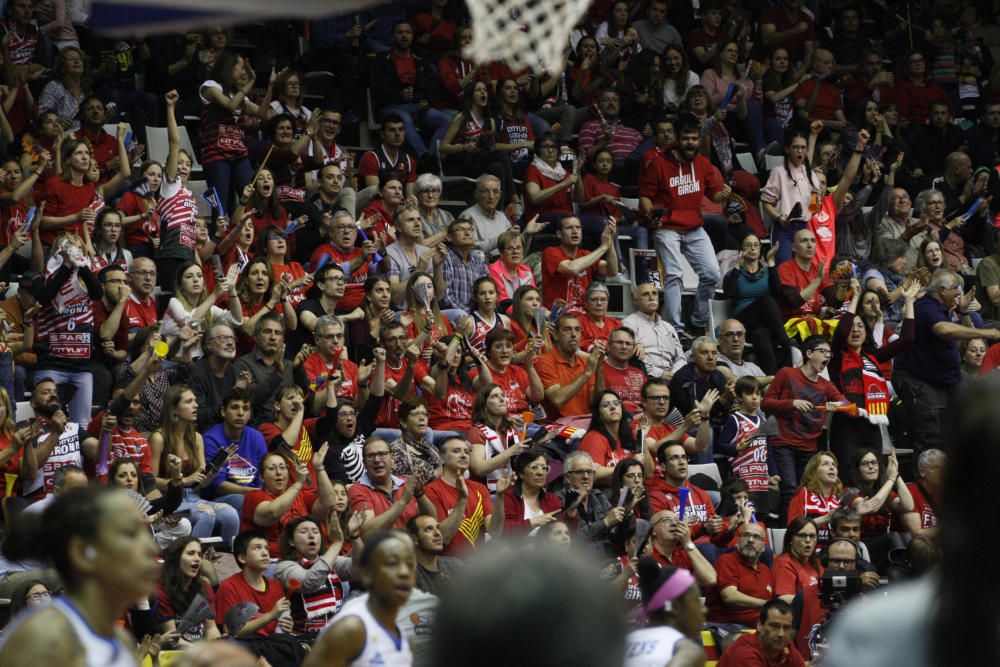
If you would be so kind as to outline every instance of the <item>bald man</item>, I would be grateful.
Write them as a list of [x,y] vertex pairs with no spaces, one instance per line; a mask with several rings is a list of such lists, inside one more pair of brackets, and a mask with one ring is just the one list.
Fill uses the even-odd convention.
[[843,110],[840,90],[828,81],[834,70],[834,55],[828,50],[820,48],[815,50],[812,61],[812,78],[797,88],[794,94],[796,110],[800,117],[808,124],[814,121],[821,121],[825,129],[836,132],[844,129],[847,124],[847,120]]

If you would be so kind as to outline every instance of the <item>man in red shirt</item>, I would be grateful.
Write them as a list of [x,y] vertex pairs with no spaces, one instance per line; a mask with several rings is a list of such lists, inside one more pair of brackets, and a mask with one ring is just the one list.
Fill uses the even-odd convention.
[[123,316],[128,303],[131,290],[128,285],[125,272],[120,265],[113,264],[104,268],[98,276],[105,290],[102,298],[93,302],[94,314],[94,325],[100,335],[101,347],[95,356],[102,364],[110,368],[127,357],[129,343],[128,322]]
[[803,115],[806,123],[818,120],[823,122],[824,128],[837,132],[844,129],[848,121],[844,115],[840,89],[827,81],[834,71],[834,55],[826,49],[817,49],[813,57],[812,79],[797,87],[795,93],[795,105],[799,113]]
[[792,642],[795,635],[793,611],[791,605],[779,598],[767,602],[761,607],[758,619],[756,634],[741,634],[722,655],[717,667],[806,667],[804,659]]
[[337,392],[337,396],[361,406],[368,397],[368,379],[370,374],[366,373],[363,378],[359,376],[358,366],[348,359],[344,346],[345,338],[343,322],[336,316],[324,315],[317,320],[314,336],[317,344],[316,351],[304,361],[301,368],[305,372],[307,383],[312,391],[312,414],[319,414],[327,402],[327,397],[333,374],[340,372],[340,384]]
[[607,356],[598,369],[596,380],[596,391],[608,389],[616,392],[622,401],[625,409],[629,414],[637,414],[642,408],[642,389],[648,378],[645,372],[638,366],[631,363],[635,353],[635,333],[627,327],[620,327],[609,333]]
[[358,228],[352,215],[347,210],[340,210],[333,214],[331,242],[317,247],[310,256],[310,266],[317,267],[323,255],[329,255],[330,260],[344,268],[345,278],[345,289],[344,294],[337,304],[337,308],[346,311],[359,307],[365,296],[364,285],[368,277],[371,259],[376,253],[375,241],[365,239],[360,247],[356,247]]
[[707,619],[717,623],[736,623],[752,628],[760,609],[773,597],[772,574],[770,568],[759,560],[765,548],[765,533],[762,524],[750,523],[743,526],[735,550],[721,555],[715,563],[718,581],[716,587],[709,591],[706,602],[708,610]]
[[[271,562],[267,538],[259,531],[245,531],[236,536],[233,546],[233,553],[241,570],[222,582],[215,596],[216,601],[215,618],[226,626],[226,634],[235,637],[268,637],[280,627],[284,633],[292,630],[292,620],[290,615],[279,619],[282,613],[290,610],[290,605],[280,584],[263,574]],[[257,610],[238,627],[229,625],[240,615],[236,612],[227,618],[227,614],[235,607],[244,602],[252,603]]]
[[388,442],[377,436],[371,436],[365,442],[362,453],[365,472],[361,478],[349,488],[349,501],[354,512],[364,512],[366,516],[360,532],[366,535],[390,528],[404,528],[409,520],[420,513],[436,515],[436,509],[425,494],[422,480],[417,475],[406,479],[392,475],[393,459]]
[[130,342],[138,330],[157,323],[157,310],[156,301],[153,295],[157,280],[157,267],[152,258],[135,257],[129,269],[129,274],[131,293],[128,297],[124,313],[128,328]]
[[[669,443],[661,448],[656,454],[663,473],[663,479],[648,479],[646,483],[650,502],[650,511],[657,512],[666,509],[681,514],[693,538],[712,538],[721,534],[724,527],[723,519],[716,512],[713,504],[706,491],[688,482],[688,467],[687,456],[682,445],[675,443]],[[685,488],[689,491],[685,506],[681,509],[680,488]],[[704,539],[699,542],[708,542]]]
[[[481,483],[464,479],[471,462],[471,447],[464,437],[449,437],[442,442],[440,447],[443,463],[441,476],[425,486],[426,495],[434,505],[446,546],[442,556],[470,557],[484,540],[484,529],[494,539],[500,537],[503,531],[504,513],[504,496],[511,484],[511,478],[501,476],[496,482],[496,501],[492,501],[487,487]],[[457,526],[446,526],[453,517],[462,517]]]
[[816,247],[816,235],[810,229],[802,229],[795,233],[792,248],[794,257],[778,265],[778,275],[781,286],[779,300],[783,316],[787,319],[795,317],[820,317],[823,306],[836,303],[835,286],[825,277],[828,266],[815,261]]
[[701,587],[708,588],[715,586],[717,582],[717,574],[713,567],[697,548],[691,538],[690,528],[683,522],[678,520],[674,512],[670,510],[663,510],[650,517],[650,541],[652,545],[652,555],[661,566],[670,566],[683,568],[692,572]]
[[543,304],[551,309],[558,299],[570,307],[582,308],[586,291],[595,275],[617,276],[619,271],[617,254],[614,243],[617,222],[611,217],[601,237],[601,244],[592,252],[581,249],[582,237],[582,224],[579,218],[568,214],[557,223],[555,233],[561,244],[545,248],[542,257],[542,276]]
[[906,514],[902,518],[904,529],[916,536],[932,537],[936,535],[937,518],[936,511],[939,506],[946,457],[945,452],[932,448],[922,451],[917,462],[919,480],[911,483],[907,484],[914,501],[914,511]]

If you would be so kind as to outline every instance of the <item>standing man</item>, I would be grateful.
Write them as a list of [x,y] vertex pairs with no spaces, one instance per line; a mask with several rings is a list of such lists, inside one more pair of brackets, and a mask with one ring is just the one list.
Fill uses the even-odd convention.
[[438,520],[443,521],[452,516],[462,517],[456,531],[450,535],[443,553],[448,556],[469,557],[484,540],[484,528],[494,540],[502,535],[504,515],[504,496],[511,484],[511,478],[501,476],[496,483],[496,499],[491,501],[489,489],[481,483],[464,479],[471,462],[471,445],[462,437],[449,437],[442,441],[440,448],[443,461],[442,472],[440,476],[425,486],[426,495],[436,508]]
[[542,255],[542,282],[543,304],[551,309],[557,300],[565,303],[568,308],[583,308],[586,291],[596,275],[617,276],[619,271],[618,259],[615,247],[616,222],[614,218],[610,218],[601,236],[601,244],[592,252],[582,249],[582,222],[574,215],[567,215],[556,223],[555,233],[560,242],[558,246],[552,246],[545,249]]
[[667,0],[650,0],[648,4],[646,18],[636,21],[632,26],[638,34],[640,44],[643,50],[650,50],[655,53],[662,53],[665,47],[671,44],[683,49],[683,42],[680,34],[674,27],[667,23],[667,16],[671,7]]
[[605,354],[604,344],[598,340],[587,356],[578,355],[582,333],[580,322],[576,315],[564,314],[556,322],[555,347],[535,361],[535,368],[544,387],[546,413],[553,419],[564,416],[589,414],[596,381],[595,373]]
[[701,131],[697,120],[690,116],[679,123],[676,148],[659,153],[640,166],[640,210],[648,217],[659,209],[654,218],[654,240],[656,251],[665,272],[665,295],[667,318],[681,336],[684,329],[681,314],[681,291],[683,276],[682,256],[687,258],[699,279],[695,307],[691,315],[692,330],[702,335],[708,320],[708,306],[720,279],[720,268],[710,239],[704,229],[701,214],[701,199],[706,196],[716,203],[724,203],[733,192],[706,156],[699,154]]
[[673,326],[659,315],[659,292],[651,283],[643,283],[633,288],[632,297],[635,311],[623,319],[622,325],[635,332],[635,343],[644,349],[643,361],[650,376],[670,380],[675,372],[685,365],[685,353],[677,332]]
[[[903,350],[894,360],[893,383],[905,407],[916,461],[926,449],[942,449],[941,430],[941,417],[950,404],[962,379],[957,341],[981,338],[995,340],[1000,338],[1000,329],[975,329],[968,311],[976,293],[973,289],[963,293],[962,277],[948,269],[940,269],[932,275],[926,294],[915,302],[915,342]],[[956,308],[961,318],[961,324],[951,321],[951,312]]]

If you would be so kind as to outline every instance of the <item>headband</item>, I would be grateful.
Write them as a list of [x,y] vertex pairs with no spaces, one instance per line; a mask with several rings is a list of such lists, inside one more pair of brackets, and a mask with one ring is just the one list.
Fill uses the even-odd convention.
[[691,587],[696,581],[692,573],[686,569],[678,568],[659,588],[646,605],[638,608],[635,613],[636,618],[644,619],[650,613],[662,608],[668,602],[675,600]]

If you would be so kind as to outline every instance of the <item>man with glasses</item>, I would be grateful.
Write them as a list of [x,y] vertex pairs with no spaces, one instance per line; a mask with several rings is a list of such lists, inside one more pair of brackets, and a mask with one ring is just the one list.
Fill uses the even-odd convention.
[[[651,378],[642,387],[642,411],[632,423],[632,428],[643,432],[644,450],[648,458],[647,467],[652,470],[651,476],[662,478],[663,473],[656,464],[656,451],[668,442],[680,442],[688,452],[707,448],[708,443],[696,443],[696,439],[687,435],[687,431],[700,425],[700,411],[694,411],[686,418],[676,409],[671,411],[669,383],[665,378]],[[683,425],[683,429],[678,429],[678,425]]]
[[735,550],[721,555],[714,564],[718,579],[716,587],[709,591],[706,601],[708,620],[715,623],[735,623],[752,628],[760,610],[773,596],[772,575],[770,567],[760,560],[766,545],[764,526],[759,523],[747,523],[739,534]]
[[698,549],[692,540],[690,528],[676,516],[674,511],[666,509],[655,513],[650,520],[650,542],[652,546],[652,555],[661,566],[669,566],[687,569],[692,573],[701,587],[709,589],[717,585],[717,574],[713,566]]
[[773,380],[773,376],[769,376],[755,363],[743,359],[746,341],[746,329],[740,321],[735,319],[726,319],[719,328],[718,355],[717,366],[727,369],[734,379],[746,376],[755,377],[764,389]]
[[[932,275],[926,294],[914,303],[915,341],[894,358],[893,383],[906,409],[906,420],[910,429],[915,462],[925,449],[943,449],[941,437],[941,420],[962,381],[957,341],[979,338],[990,340],[1000,339],[1000,331],[996,328],[978,329],[973,326],[969,309],[975,294],[974,290],[964,291],[962,276],[948,269],[940,269]],[[955,323],[950,315],[957,309],[962,323]]]
[[[390,528],[405,528],[407,522],[419,514],[437,516],[437,510],[425,494],[424,483],[418,474],[405,479],[392,474],[393,460],[389,443],[380,437],[372,436],[365,441],[362,452],[365,472],[359,480],[350,486],[348,493],[352,511],[363,514],[365,518],[360,531],[365,537]],[[442,532],[453,536],[458,527],[459,518],[465,512],[458,512],[440,524]]]
[[479,254],[472,251],[475,247],[474,223],[470,218],[459,217],[448,225],[448,252],[444,259],[442,268],[445,288],[441,302],[441,306],[446,317],[453,322],[467,315],[471,306],[473,285],[478,278],[488,275],[488,267]]
[[425,486],[426,494],[436,509],[435,515],[443,526],[458,517],[457,530],[441,528],[445,542],[444,556],[470,557],[485,540],[484,530],[490,534],[491,539],[499,538],[503,534],[504,520],[504,498],[512,483],[512,478],[501,476],[496,480],[495,499],[491,499],[490,491],[484,484],[464,478],[471,464],[471,447],[464,437],[448,437],[441,442],[440,451],[443,461],[441,475]]
[[621,398],[626,412],[636,414],[641,410],[642,396],[642,388],[648,379],[640,361],[633,362],[636,346],[634,332],[626,326],[622,326],[609,333],[607,356],[599,367],[596,377],[595,391],[599,392],[605,389],[613,391]]
[[[847,540],[856,547],[856,557],[850,567],[840,568],[834,567],[830,569],[853,569],[860,571],[862,587],[868,590],[876,588],[880,585],[879,576],[876,568],[871,562],[871,557],[867,546],[861,539],[861,517],[856,510],[847,507],[840,507],[831,513],[830,522],[830,527],[833,540]],[[829,550],[820,556],[826,566],[830,567],[828,563]],[[836,562],[833,566],[840,565]]]
[[249,373],[241,377],[233,365],[236,355],[237,332],[227,323],[217,323],[210,327],[202,342],[204,356],[192,364],[189,381],[197,399],[198,411],[198,429],[202,432],[221,421],[221,409],[222,397],[230,387],[248,388],[250,381]]
[[128,296],[124,314],[128,327],[130,343],[138,330],[156,324],[158,320],[156,299],[152,296],[157,280],[157,268],[153,259],[144,257],[135,257],[129,270],[131,292]]
[[831,357],[831,346],[827,338],[821,335],[812,335],[803,342],[804,362],[799,368],[785,367],[779,370],[769,387],[761,405],[761,409],[777,418],[778,431],[771,440],[773,454],[781,479],[780,485],[783,507],[787,507],[798,486],[801,473],[809,459],[818,451],[818,439],[822,433],[825,411],[835,410],[847,400],[833,383],[819,375],[829,364]]
[[584,541],[599,544],[606,542],[610,537],[611,531],[625,520],[625,509],[619,506],[613,507],[607,497],[600,490],[594,489],[596,467],[592,457],[586,452],[578,450],[567,456],[563,463],[563,473],[566,485],[563,490],[557,493],[563,503],[564,511],[563,515],[568,524]]
[[328,162],[320,168],[317,175],[318,191],[308,200],[306,212],[309,221],[300,229],[296,231],[296,242],[294,259],[302,263],[307,262],[313,249],[328,241],[332,237],[333,217],[336,212],[345,211],[353,216],[356,211],[354,190],[344,187],[345,179],[344,172],[338,164]]
[[317,320],[315,331],[316,351],[301,364],[301,371],[305,376],[303,382],[310,387],[315,386],[311,398],[311,414],[318,414],[327,403],[328,391],[334,379],[339,379],[338,397],[360,406],[368,399],[368,383],[372,369],[370,364],[361,366],[364,370],[359,374],[359,366],[348,358],[345,346],[345,331],[343,321],[335,316],[325,315]]
[[[93,302],[94,310],[94,325],[100,336],[101,346],[94,357],[105,366],[110,368],[126,358],[129,345],[128,323],[124,315],[131,292],[124,269],[119,265],[113,264],[103,268],[98,277],[104,289],[102,298]],[[95,402],[99,404],[104,402],[95,390]],[[106,382],[110,390],[110,376]]]
[[358,227],[352,215],[345,210],[334,213],[330,242],[315,248],[310,257],[310,265],[316,268],[326,255],[329,262],[338,264],[342,267],[346,281],[344,295],[337,307],[346,311],[355,309],[360,306],[365,296],[364,285],[369,275],[372,259],[377,251],[375,242],[371,240],[364,240],[359,248],[356,244],[358,235]]
[[907,267],[912,268],[916,266],[920,246],[927,237],[927,224],[925,220],[912,217],[913,203],[907,189],[895,185],[896,175],[902,164],[902,159],[898,159],[889,166],[884,175],[883,194],[873,212],[883,211],[882,217],[877,223],[872,244],[880,238],[901,239],[909,244],[906,256]]
[[320,293],[318,298],[308,299],[301,303],[297,311],[299,322],[299,331],[314,332],[318,321],[321,317],[335,315],[346,288],[346,283],[343,267],[335,263],[328,262],[315,273],[315,284],[318,288]]

